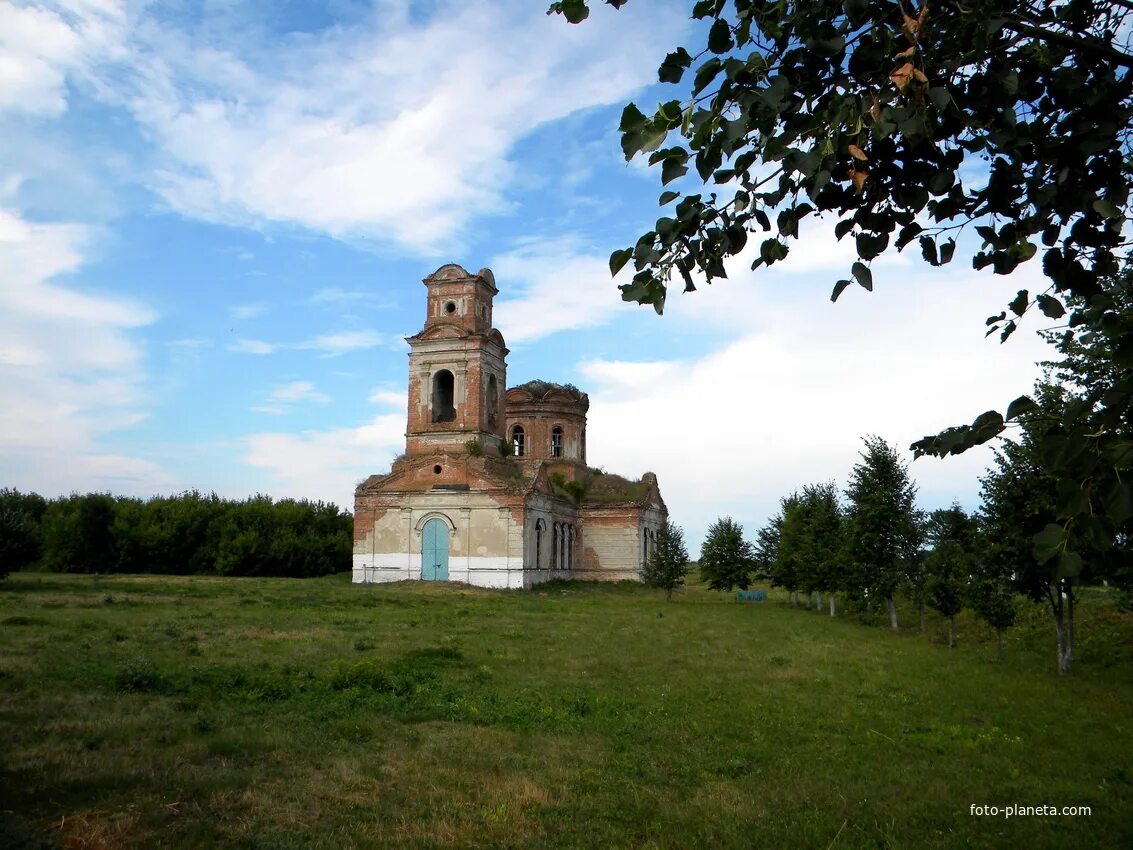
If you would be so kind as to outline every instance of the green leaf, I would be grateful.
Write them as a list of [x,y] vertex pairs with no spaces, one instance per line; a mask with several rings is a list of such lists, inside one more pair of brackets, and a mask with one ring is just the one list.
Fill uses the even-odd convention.
[[1028,396],[1024,395],[1017,398],[1009,404],[1006,413],[1006,419],[1016,419],[1029,412],[1039,409],[1039,405]]
[[1030,302],[1028,290],[1020,290],[1012,301],[1008,305],[1012,312],[1017,316],[1022,316]]
[[772,238],[763,241],[760,248],[760,254],[762,259],[769,264],[785,258],[788,252],[787,246],[782,243],[777,239]]
[[684,159],[674,157],[665,159],[662,164],[661,179],[661,184],[664,185],[684,175],[689,171]]
[[552,3],[547,13],[548,15],[561,12],[570,24],[577,24],[587,19],[589,12],[586,0],[559,0],[558,2]]
[[940,245],[940,263],[943,265],[951,262],[953,257],[956,246],[956,241],[950,238],[948,241]]
[[632,247],[612,252],[609,259],[609,265],[612,276],[616,276],[619,272],[633,256],[633,251]]
[[942,111],[948,107],[952,101],[952,99],[947,89],[942,87],[930,87],[928,90],[928,96],[930,101],[937,109]]
[[679,83],[685,71],[691,64],[692,58],[682,46],[675,51],[668,54],[658,70],[659,81],[666,83]]
[[978,445],[991,439],[1003,431],[1005,426],[1002,415],[996,411],[987,411],[976,418],[972,424],[973,438],[973,444]]
[[1056,577],[1061,578],[1070,578],[1077,577],[1081,572],[1083,565],[1083,560],[1077,553],[1070,551],[1065,551],[1060,555],[1056,571]]
[[1064,527],[1056,523],[1051,523],[1046,525],[1042,531],[1034,535],[1032,539],[1034,545],[1033,554],[1040,563],[1045,563],[1057,555],[1062,547],[1065,534]]
[[1097,198],[1091,205],[1093,210],[1099,214],[1102,218],[1109,219],[1118,219],[1122,217],[1122,213],[1114,203],[1105,198]]
[[1037,296],[1037,301],[1039,308],[1046,317],[1053,319],[1058,319],[1065,315],[1066,311],[1063,305],[1058,299],[1048,295],[1042,294]]
[[713,57],[706,61],[698,68],[694,78],[693,95],[698,94],[711,83],[720,72],[723,66],[722,62],[719,58]]
[[618,129],[624,133],[641,129],[647,122],[647,118],[634,103],[629,103],[624,108],[621,117]]
[[852,274],[857,283],[865,289],[872,292],[873,286],[872,274],[870,268],[860,261],[855,261],[852,266]]
[[883,252],[888,243],[888,236],[884,233],[877,234],[867,233],[858,233],[855,238],[856,247],[859,257],[865,260],[872,260]]
[[726,20],[718,18],[713,24],[709,31],[707,46],[710,51],[717,54],[724,54],[732,48],[734,43],[732,37],[731,28]]
[[935,239],[929,236],[921,236],[920,242],[923,258],[933,266],[940,266]]
[[833,289],[830,300],[835,303],[845,289],[851,285],[851,281],[846,279],[838,280]]

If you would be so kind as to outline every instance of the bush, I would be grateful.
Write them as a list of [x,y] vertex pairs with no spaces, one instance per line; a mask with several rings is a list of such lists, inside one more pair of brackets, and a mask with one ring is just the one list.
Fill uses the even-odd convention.
[[215,494],[205,496],[195,491],[175,497],[157,497],[145,501],[102,494],[74,495],[47,503],[41,524],[42,564],[53,571],[93,573],[126,572],[311,577],[350,570],[354,521],[350,514],[329,503],[288,500],[275,501],[261,494],[240,502],[219,499]]

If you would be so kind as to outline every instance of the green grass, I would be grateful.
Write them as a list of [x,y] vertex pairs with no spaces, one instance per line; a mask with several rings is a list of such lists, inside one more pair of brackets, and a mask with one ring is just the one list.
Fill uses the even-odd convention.
[[[962,617],[957,650],[948,651],[936,620],[924,636],[787,608],[780,597],[745,605],[695,587],[666,604],[661,593],[631,586],[551,585],[537,591],[508,593],[424,584],[353,588],[346,578],[283,580],[15,574],[0,588],[0,846],[301,848],[490,846],[575,847],[1133,847],[1133,624],[1096,593],[1082,604],[1076,671],[1066,680],[1054,675],[1053,633],[1038,608],[1009,637],[1005,662],[998,664],[986,630]],[[971,804],[1088,805],[1090,817],[972,817]]]

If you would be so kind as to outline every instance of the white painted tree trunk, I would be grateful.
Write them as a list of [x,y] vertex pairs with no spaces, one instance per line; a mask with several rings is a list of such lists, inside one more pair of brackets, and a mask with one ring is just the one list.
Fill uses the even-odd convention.
[[829,612],[831,617],[836,617],[836,610],[835,595],[832,591],[828,594],[829,598]]
[[1073,652],[1073,602],[1072,579],[1067,578],[1065,593],[1061,584],[1056,585],[1052,593],[1048,591],[1051,598],[1052,611],[1055,619],[1056,641],[1059,675],[1065,675],[1070,671]]
[[899,627],[895,603],[892,597],[887,597],[887,604],[891,629],[894,631],[899,631]]

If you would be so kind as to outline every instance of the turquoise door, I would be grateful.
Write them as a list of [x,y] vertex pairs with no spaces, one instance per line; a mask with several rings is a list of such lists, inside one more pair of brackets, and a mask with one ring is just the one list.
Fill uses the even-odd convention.
[[449,531],[447,526],[441,519],[431,519],[424,525],[422,539],[422,580],[443,581],[448,581]]

